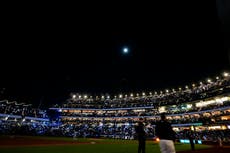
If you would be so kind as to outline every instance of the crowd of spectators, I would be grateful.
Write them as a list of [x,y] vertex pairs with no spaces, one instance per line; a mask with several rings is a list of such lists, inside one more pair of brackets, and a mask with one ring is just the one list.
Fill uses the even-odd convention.
[[[161,113],[159,110],[151,108],[143,108],[139,109],[137,108],[134,108],[130,109],[126,109],[118,110],[120,109],[112,110],[80,110],[82,111],[76,110],[77,111],[71,110],[65,110],[61,112],[62,117],[63,116],[82,117],[131,117],[138,116],[147,117],[156,116],[160,114]],[[176,108],[172,109],[171,107],[166,107],[165,109],[165,113],[169,115],[179,116],[183,116],[185,114],[191,114],[199,112],[199,114],[202,114],[204,112],[211,112],[209,113],[213,116],[215,114],[212,114],[213,110],[217,110],[216,109],[220,111],[219,115],[224,115],[229,113],[230,105],[230,101],[226,101],[221,104],[211,104],[205,107],[194,107],[187,109],[180,109]],[[176,106],[179,107],[181,106]]]
[[9,102],[8,100],[3,100],[1,101],[0,102],[0,114],[17,115],[24,117],[27,116],[39,118],[46,118],[48,117],[46,111],[47,110],[43,110],[35,108],[32,107],[32,104],[17,103],[16,101]]

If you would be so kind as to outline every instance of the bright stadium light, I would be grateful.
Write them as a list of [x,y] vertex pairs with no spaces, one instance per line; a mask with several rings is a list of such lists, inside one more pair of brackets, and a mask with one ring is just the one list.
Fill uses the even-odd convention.
[[225,77],[229,76],[229,73],[225,72],[223,74],[224,78]]
[[102,96],[100,97],[103,99],[106,97]]
[[149,95],[152,95],[152,92],[149,92]]
[[87,95],[84,95],[85,100],[87,97]]
[[145,96],[145,92],[144,93],[143,91],[142,96]]
[[131,93],[130,96],[133,97],[133,93]]
[[136,93],[137,97],[139,96],[138,92],[137,95]]
[[72,97],[74,100],[76,97],[75,93]]
[[110,99],[110,96],[107,96],[107,99]]
[[185,88],[188,89],[188,86],[186,84]]
[[119,98],[122,98],[124,96],[121,94],[120,93]]
[[193,82],[192,86],[195,87],[195,84]]
[[167,94],[169,91],[167,88],[166,90]]
[[155,95],[157,95],[157,92],[155,92]]
[[216,80],[219,80],[219,77],[217,75]]
[[79,98],[81,98],[81,95],[79,95]]
[[211,79],[206,79],[208,80],[206,81],[210,83],[211,81]]

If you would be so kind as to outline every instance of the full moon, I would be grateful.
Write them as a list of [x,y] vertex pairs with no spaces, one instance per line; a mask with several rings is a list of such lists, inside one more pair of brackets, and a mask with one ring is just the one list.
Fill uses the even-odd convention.
[[123,53],[126,54],[129,52],[128,48],[126,47],[124,48],[123,49]]

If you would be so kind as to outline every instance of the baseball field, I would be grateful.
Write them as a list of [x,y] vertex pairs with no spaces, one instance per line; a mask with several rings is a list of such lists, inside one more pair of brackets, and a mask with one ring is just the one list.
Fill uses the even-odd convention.
[[[105,139],[81,138],[74,139],[72,138],[55,137],[21,136],[0,136],[0,152],[3,153],[137,153],[138,144],[136,140],[127,140]],[[196,149],[195,153],[212,153],[221,152],[226,153],[230,151],[230,148],[227,147],[219,148],[215,146],[203,145],[198,145],[198,143],[195,147]],[[160,148],[159,150],[158,142],[151,141],[147,141],[146,146],[146,153],[160,153]],[[190,145],[186,144],[176,143],[175,146],[177,152],[186,153],[190,152]]]

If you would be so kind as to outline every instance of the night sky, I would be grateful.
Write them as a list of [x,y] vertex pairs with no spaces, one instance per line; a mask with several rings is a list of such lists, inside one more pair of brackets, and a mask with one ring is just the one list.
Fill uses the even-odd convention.
[[[162,2],[151,2],[151,5],[147,3],[108,4],[107,7],[103,6],[98,7],[94,6],[90,7],[87,5],[83,8],[79,6],[81,9],[63,9],[58,8],[42,10],[33,8],[16,11],[9,10],[5,12],[2,47],[3,51],[1,55],[1,74],[0,83],[2,90],[1,99],[15,100],[19,102],[33,103],[36,108],[41,101],[42,106],[49,106],[54,103],[61,103],[69,96],[70,92],[77,92],[86,94],[99,95],[107,93],[113,95],[123,93],[157,91],[166,89],[182,87],[217,75],[230,68],[230,63],[227,34],[227,31],[223,24],[224,19],[219,16],[215,1],[192,3],[187,2],[166,4]],[[122,47],[129,47],[129,54],[122,54]]]

